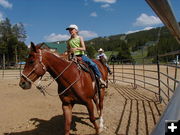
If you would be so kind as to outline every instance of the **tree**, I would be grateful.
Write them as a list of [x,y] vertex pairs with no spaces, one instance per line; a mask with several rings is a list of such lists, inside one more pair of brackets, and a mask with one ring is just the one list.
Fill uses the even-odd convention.
[[[16,62],[17,64],[17,60],[18,56],[21,60],[23,58],[25,54],[21,52],[27,52],[27,47],[24,42],[26,38],[26,33],[23,24],[19,23],[14,25],[11,24],[9,19],[7,17],[6,19],[1,21],[0,24],[0,56],[6,57],[6,62],[8,65],[13,62],[14,63]],[[18,55],[19,52],[19,56]],[[21,53],[23,54],[20,54]],[[1,62],[2,64],[2,61]]]
[[17,23],[19,24],[15,24],[12,28],[12,31],[14,35],[15,35],[18,40],[19,41],[24,42],[26,38],[27,38],[25,28],[24,30],[24,25],[21,23]]
[[87,54],[90,58],[94,58],[95,56],[96,51],[93,46],[88,46],[87,49]]
[[119,48],[118,49],[118,56],[117,54],[118,59],[122,60],[131,61],[132,59],[131,54],[129,48],[125,42],[123,41],[122,41]]

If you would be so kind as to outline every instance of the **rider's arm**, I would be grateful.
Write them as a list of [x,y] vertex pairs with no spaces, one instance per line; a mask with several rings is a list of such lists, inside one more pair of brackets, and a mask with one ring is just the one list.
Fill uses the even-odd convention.
[[77,48],[77,50],[85,51],[86,49],[84,41],[82,37],[80,37],[80,39],[81,47]]
[[107,60],[107,57],[105,53],[103,53],[104,58]]
[[74,53],[76,50],[85,51],[86,49],[84,41],[82,37],[80,37],[80,47],[75,48],[71,48],[71,49]]
[[96,59],[100,59],[100,55],[97,55]]

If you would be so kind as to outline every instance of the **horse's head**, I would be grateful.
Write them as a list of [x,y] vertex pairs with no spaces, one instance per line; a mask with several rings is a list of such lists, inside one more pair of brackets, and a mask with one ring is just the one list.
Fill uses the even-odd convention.
[[26,63],[22,73],[21,74],[20,83],[19,81],[19,86],[24,89],[29,89],[31,88],[31,84],[35,82],[39,77],[43,76],[46,72],[46,67],[42,60],[42,49],[41,51],[40,46],[35,46],[34,43],[31,43],[31,46],[29,55],[27,59],[26,58]]

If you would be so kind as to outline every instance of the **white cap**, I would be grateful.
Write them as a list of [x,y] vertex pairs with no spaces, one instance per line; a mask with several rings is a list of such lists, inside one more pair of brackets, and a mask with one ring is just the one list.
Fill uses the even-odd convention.
[[97,51],[101,52],[105,51],[101,48]]
[[78,32],[78,26],[74,24],[70,24],[72,25],[69,25],[69,27],[65,29],[67,30],[72,29],[76,29]]

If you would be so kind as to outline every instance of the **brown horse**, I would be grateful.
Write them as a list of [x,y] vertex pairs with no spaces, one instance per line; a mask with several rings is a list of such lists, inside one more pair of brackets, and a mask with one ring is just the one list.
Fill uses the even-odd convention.
[[[78,64],[74,61],[68,61],[66,57],[64,56],[59,56],[46,49],[41,49],[40,45],[35,46],[32,42],[31,45],[31,50],[27,59],[26,62],[24,69],[21,76],[19,86],[23,88],[24,89],[30,89],[32,84],[36,84],[34,82],[39,78],[43,76],[46,72],[46,71],[50,73],[50,74],[56,81],[58,85],[58,93],[60,98],[62,102],[62,106],[63,112],[65,119],[65,135],[69,135],[70,133],[70,127],[72,119],[72,109],[75,103],[76,104],[82,104],[86,106],[89,113],[90,119],[94,126],[96,131],[96,134],[98,134],[102,131],[103,127],[103,119],[102,115],[103,107],[103,102],[105,90],[104,88],[101,88],[98,93],[97,85],[95,85],[93,77],[89,73],[84,71],[79,68],[78,69]],[[108,73],[107,70],[105,66],[101,64],[101,62],[97,60],[95,60],[95,61],[99,68],[102,74],[103,79],[107,81],[107,77]],[[99,127],[96,123],[94,114],[94,110],[93,101],[95,102],[96,106],[99,111],[100,122]]]

